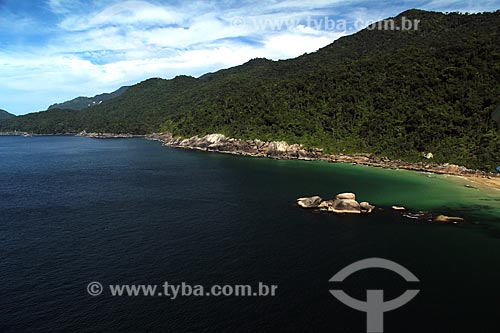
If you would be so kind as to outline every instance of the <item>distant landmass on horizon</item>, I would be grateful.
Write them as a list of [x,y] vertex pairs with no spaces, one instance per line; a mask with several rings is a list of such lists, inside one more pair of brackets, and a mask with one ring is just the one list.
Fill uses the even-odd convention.
[[104,102],[113,98],[121,96],[129,87],[128,86],[124,86],[111,93],[105,93],[97,95],[93,97],[87,97],[81,96],[65,102],[60,103],[56,103],[49,106],[48,110],[53,109],[59,109],[80,110],[91,107],[99,105]]

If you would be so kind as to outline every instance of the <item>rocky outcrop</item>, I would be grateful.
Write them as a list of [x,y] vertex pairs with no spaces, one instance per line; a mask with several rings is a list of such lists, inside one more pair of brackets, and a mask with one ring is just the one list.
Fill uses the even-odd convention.
[[360,205],[356,200],[350,199],[336,199],[333,203],[332,207],[327,210],[329,211],[341,214],[359,214],[361,213],[361,209]]
[[318,196],[312,196],[314,197],[309,197],[301,198],[297,199],[297,203],[300,207],[305,208],[318,208],[318,207],[322,202],[322,198]]
[[[369,214],[373,212],[376,207],[367,202],[358,203],[356,200],[356,195],[353,193],[342,193],[335,196],[335,199],[331,200],[324,200],[319,196],[301,198],[297,199],[297,203],[300,207],[308,209],[316,209],[323,212],[342,214]],[[467,224],[466,223],[465,219],[458,217],[452,217],[431,212],[423,211],[414,212],[408,211],[405,207],[397,206],[390,207],[404,217],[416,221],[424,221],[444,224],[459,225]]]
[[177,138],[168,133],[164,134],[152,134],[147,136],[149,139],[161,141],[164,145],[175,147],[210,151],[233,154],[282,159],[319,160],[335,163],[348,163],[379,167],[391,169],[402,169],[436,173],[439,174],[446,174],[500,179],[500,174],[483,172],[481,171],[468,169],[462,166],[450,164],[439,164],[423,162],[417,163],[409,163],[398,160],[392,160],[386,157],[378,157],[373,154],[365,153],[347,155],[343,154],[325,154],[322,149],[312,148],[307,148],[300,144],[289,144],[283,141],[262,141],[258,139],[252,140],[247,140],[228,138],[221,134],[212,134],[201,137],[196,136],[189,138]]
[[301,198],[297,199],[298,205],[304,208],[317,208],[324,211],[340,214],[352,214],[371,213],[375,207],[371,205],[367,202],[362,202],[361,204],[356,201],[356,197],[354,193],[343,193],[336,195],[335,200],[322,201],[321,197],[317,196],[308,198]]
[[225,153],[261,157],[267,157],[279,159],[301,159],[305,160],[320,159],[322,150],[316,149],[305,149],[302,145],[296,144],[290,145],[283,141],[275,142],[262,141],[258,139],[252,140],[244,140],[228,138],[221,134],[212,134],[201,137],[196,136],[186,139],[173,137],[169,134],[155,134],[147,136],[149,139],[161,141],[164,145],[169,146],[183,148],[195,149]]
[[431,222],[436,223],[443,224],[458,225],[462,225],[473,224],[460,217],[452,217],[444,215],[426,211],[420,211],[416,212],[403,212],[402,216],[415,221]]
[[454,223],[452,224],[463,223],[465,220],[463,218],[457,217],[452,217],[444,215],[437,215],[433,220],[434,222],[443,223]]
[[375,208],[376,207],[372,205],[367,202],[361,202],[360,205],[361,213],[371,213]]
[[130,138],[143,137],[145,136],[137,135],[125,134],[105,133],[98,133],[82,131],[75,136],[79,136],[93,138],[105,139],[114,138]]
[[344,193],[336,195],[336,200],[355,200],[356,197],[354,193]]
[[334,200],[328,200],[321,202],[319,206],[317,207],[320,208],[322,210],[327,210],[331,207],[333,206]]

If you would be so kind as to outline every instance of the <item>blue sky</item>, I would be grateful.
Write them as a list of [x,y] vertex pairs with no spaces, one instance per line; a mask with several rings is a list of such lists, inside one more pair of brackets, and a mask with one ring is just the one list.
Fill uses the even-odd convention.
[[241,64],[253,58],[285,59],[316,51],[342,36],[353,33],[374,21],[393,16],[409,8],[443,11],[479,12],[500,10],[500,0],[405,0],[401,1],[375,0],[273,0],[269,1],[229,0],[216,1],[138,0],[121,1],[111,0],[0,0],[0,107],[16,114],[44,110],[51,104],[80,96],[90,96],[115,90],[123,85],[130,85],[151,77],[171,78],[181,74],[199,76],[205,73]]

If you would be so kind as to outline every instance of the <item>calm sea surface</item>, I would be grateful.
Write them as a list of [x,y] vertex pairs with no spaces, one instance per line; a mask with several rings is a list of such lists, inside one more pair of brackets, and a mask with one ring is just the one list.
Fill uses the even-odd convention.
[[[68,331],[263,332],[296,331],[327,332],[366,332],[366,314],[346,307],[328,292],[335,287],[363,301],[367,289],[384,289],[386,299],[396,298],[407,289],[421,289],[420,294],[408,304],[385,315],[385,332],[500,332],[500,192],[464,188],[465,181],[420,173],[316,162],[281,161],[172,149],[144,139],[116,139],[104,140],[76,137],[0,137],[0,332]],[[295,206],[295,198],[317,194],[328,199],[341,192],[355,192],[360,201],[368,201],[380,207],[402,205],[414,210],[428,210],[465,218],[479,225],[460,227],[413,221],[387,209],[368,216],[337,216],[302,210]],[[271,284],[278,285],[275,297],[111,297],[109,284],[148,284],[160,286],[166,281],[172,284],[212,285]],[[341,269],[357,260],[379,256],[402,264],[419,278],[420,283],[407,283],[399,276],[386,270],[368,269],[354,274],[341,284],[333,284],[327,281]],[[87,294],[87,284],[96,280],[105,287],[102,295],[94,297]]]

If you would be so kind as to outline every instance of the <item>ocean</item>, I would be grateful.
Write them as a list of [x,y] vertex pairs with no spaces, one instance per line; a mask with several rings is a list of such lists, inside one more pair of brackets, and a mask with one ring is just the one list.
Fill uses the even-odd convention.
[[[284,332],[366,332],[366,313],[350,308],[331,295],[330,289],[339,289],[364,302],[367,290],[384,290],[384,300],[394,299],[408,289],[419,289],[419,294],[404,306],[384,314],[384,332],[498,332],[497,319],[500,313],[500,191],[466,188],[464,179],[399,170],[387,170],[348,164],[273,160],[168,148],[144,139],[96,139],[68,136],[24,137],[0,136],[0,332],[49,331]],[[172,285],[228,286],[265,284],[277,286],[275,295],[249,296],[177,296],[112,296],[109,285],[162,285],[166,282]],[[368,201],[380,208],[370,215],[348,216],[315,212],[298,208],[294,202],[298,197],[319,195],[328,200],[341,192],[355,192],[359,201]],[[407,282],[399,275],[384,269],[370,268],[353,274],[342,283],[329,282],[330,278],[346,266],[365,258],[383,258],[401,264],[418,278],[420,282]],[[413,211],[424,210],[465,218],[471,223],[463,226],[445,225],[409,219],[390,209],[391,205],[402,205]],[[90,282],[99,282],[103,289],[101,294],[93,297]]]

